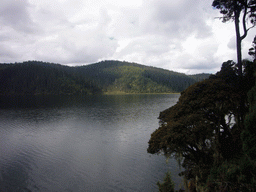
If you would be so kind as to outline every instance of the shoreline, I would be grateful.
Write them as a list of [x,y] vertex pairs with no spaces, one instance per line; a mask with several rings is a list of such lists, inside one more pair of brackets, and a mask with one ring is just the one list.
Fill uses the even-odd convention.
[[181,94],[179,92],[175,92],[169,93],[171,92],[157,93],[134,93],[120,92],[103,92],[102,95],[139,95],[146,94],[150,95],[157,94],[155,95],[160,94],[158,95],[163,94]]

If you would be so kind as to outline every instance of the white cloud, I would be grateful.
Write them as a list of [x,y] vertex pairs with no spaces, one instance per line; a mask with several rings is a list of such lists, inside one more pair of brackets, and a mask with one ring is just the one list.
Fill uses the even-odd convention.
[[2,0],[0,3],[0,23],[2,27],[2,28],[6,28],[10,27],[18,31],[26,33],[30,33],[34,32],[36,26],[35,25],[31,19],[30,15],[29,14],[29,10],[28,10],[30,6],[27,0],[22,1],[20,0],[17,1],[13,0]]
[[[196,1],[182,0],[167,1],[163,0],[96,0],[92,1],[76,0],[46,0],[42,1],[32,0],[1,0],[0,5],[0,62],[18,62],[26,60],[39,60],[64,64],[80,65],[108,59],[123,60],[187,73],[208,72],[216,72],[224,61],[231,59],[236,60],[234,23],[223,23],[215,18],[220,12],[211,7],[212,0],[200,0]],[[254,36],[252,29],[243,43],[243,56],[246,58]]]

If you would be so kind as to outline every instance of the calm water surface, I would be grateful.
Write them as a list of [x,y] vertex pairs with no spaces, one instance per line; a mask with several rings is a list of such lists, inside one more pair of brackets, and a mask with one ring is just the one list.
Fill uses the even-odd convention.
[[178,100],[179,94],[166,94],[161,95],[131,95],[71,97],[40,97],[12,99],[8,101],[2,100],[0,106],[0,191],[38,191],[42,192],[51,191],[96,191],[139,191],[157,191],[156,182],[162,180],[166,171],[170,170],[177,187],[182,180],[177,176],[179,169],[176,161],[171,159],[167,165],[164,156],[151,155],[147,153],[148,142],[150,135],[158,126],[158,118],[159,112],[175,104]]

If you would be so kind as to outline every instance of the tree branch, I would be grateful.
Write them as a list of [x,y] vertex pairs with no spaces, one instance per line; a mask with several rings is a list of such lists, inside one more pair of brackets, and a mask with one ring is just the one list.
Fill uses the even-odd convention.
[[241,40],[243,40],[247,35],[248,30],[246,28],[246,22],[247,8],[248,7],[246,2],[244,13],[243,16],[243,20],[242,21],[244,33],[241,37]]

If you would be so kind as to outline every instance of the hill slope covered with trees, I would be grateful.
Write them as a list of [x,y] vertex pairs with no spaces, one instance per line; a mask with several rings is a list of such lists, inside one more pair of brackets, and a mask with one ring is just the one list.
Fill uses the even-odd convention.
[[83,66],[72,67],[64,66],[59,64],[47,63],[39,61],[27,61],[27,62],[11,64],[0,64],[0,95],[25,95],[48,94],[88,94],[111,93],[163,93],[180,92],[200,80],[207,78],[210,74],[202,74],[190,76],[184,74],[148,66],[132,63],[116,61],[105,61]]

